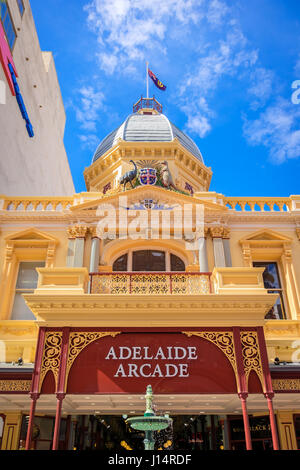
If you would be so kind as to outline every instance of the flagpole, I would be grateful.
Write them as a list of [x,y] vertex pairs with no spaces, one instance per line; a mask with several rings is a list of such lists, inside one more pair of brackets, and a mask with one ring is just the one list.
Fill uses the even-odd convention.
[[149,79],[148,71],[148,67],[149,63],[147,61],[146,63],[146,77],[147,93],[147,100],[149,97],[149,86],[148,77]]

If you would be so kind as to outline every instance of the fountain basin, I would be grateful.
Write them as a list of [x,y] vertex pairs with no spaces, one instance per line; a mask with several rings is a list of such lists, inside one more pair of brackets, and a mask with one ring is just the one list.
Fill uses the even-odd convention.
[[168,417],[160,416],[141,416],[137,417],[128,418],[126,421],[133,429],[143,431],[158,431],[166,429],[172,423],[172,419]]

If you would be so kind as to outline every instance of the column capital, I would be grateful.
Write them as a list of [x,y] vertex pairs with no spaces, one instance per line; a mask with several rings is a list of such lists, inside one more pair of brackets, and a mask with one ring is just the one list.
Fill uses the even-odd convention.
[[230,237],[230,229],[231,228],[220,225],[216,225],[218,226],[212,226],[208,229],[212,238],[216,238],[229,239]]
[[61,392],[57,392],[56,395],[57,400],[62,401],[63,401],[66,395],[65,393]]
[[265,393],[264,394],[264,395],[266,399],[271,400],[273,399],[275,394],[273,393],[275,392],[267,392]]
[[205,226],[203,230],[200,231],[202,232],[196,232],[195,238],[197,239],[195,240],[204,239],[202,238],[207,238],[209,235],[209,231],[210,231],[209,227]]
[[223,234],[222,238],[225,239],[229,239],[230,237],[230,228],[228,227],[223,227]]
[[239,392],[238,395],[241,400],[246,400],[248,397],[248,393],[246,392]]
[[81,238],[85,238],[88,231],[88,227],[84,225],[73,225],[75,226],[68,227],[67,231],[68,233],[68,238],[70,239]]
[[34,392],[30,392],[30,398],[35,401],[37,401],[39,399],[40,395],[40,393]]
[[89,231],[90,233],[92,238],[96,238],[100,239],[98,232],[97,226],[91,226],[89,227]]

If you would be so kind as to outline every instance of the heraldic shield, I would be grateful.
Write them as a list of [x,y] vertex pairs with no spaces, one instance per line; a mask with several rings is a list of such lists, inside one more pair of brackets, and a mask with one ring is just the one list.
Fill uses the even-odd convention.
[[141,168],[139,172],[139,180],[142,186],[143,185],[155,185],[157,181],[157,178],[156,169],[152,168]]

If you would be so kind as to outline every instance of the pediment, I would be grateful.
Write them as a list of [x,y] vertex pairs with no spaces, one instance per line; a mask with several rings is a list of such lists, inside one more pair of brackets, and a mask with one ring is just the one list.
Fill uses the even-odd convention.
[[29,229],[19,232],[13,233],[15,234],[10,235],[5,238],[7,242],[11,242],[24,241],[30,240],[48,242],[53,242],[57,244],[58,244],[58,240],[55,238],[46,233],[40,231],[35,228],[29,228]]
[[264,241],[275,242],[279,242],[283,243],[286,242],[290,243],[292,239],[279,233],[268,229],[264,229],[250,235],[247,237],[240,240],[240,243],[244,243],[259,242]]
[[[188,204],[197,205],[203,205],[206,211],[217,211],[224,212],[229,211],[227,207],[213,202],[193,197],[192,196],[169,190],[156,186],[139,186],[139,187],[103,197],[99,192],[99,197],[73,206],[69,209],[74,213],[84,211],[88,211],[97,210],[100,205],[112,205],[116,208],[125,206],[139,210],[139,205],[141,201],[150,200],[157,202],[158,206],[167,206],[172,207],[172,206]],[[135,205],[137,207],[131,207]]]

